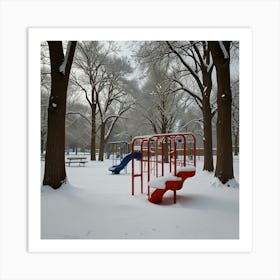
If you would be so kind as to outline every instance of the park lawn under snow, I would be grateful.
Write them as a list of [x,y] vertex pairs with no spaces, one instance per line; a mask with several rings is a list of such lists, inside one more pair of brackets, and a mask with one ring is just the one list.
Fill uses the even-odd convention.
[[[47,186],[42,186],[41,195],[41,239],[48,239],[239,239],[239,189],[234,182],[236,187],[225,187],[215,181],[212,173],[202,171],[203,161],[198,159],[196,175],[186,180],[181,190],[177,191],[177,203],[173,205],[173,192],[169,191],[164,195],[162,204],[158,205],[149,202],[146,195],[140,193],[140,188],[136,188],[134,197],[131,193],[131,162],[128,166],[126,174],[123,170],[120,175],[113,175],[107,169],[113,164],[109,159],[102,162],[89,162],[83,167],[76,166],[66,167],[68,182],[56,191]],[[234,162],[235,177],[237,182],[239,181],[239,160],[235,157]],[[42,162],[42,174],[44,170],[44,162]]]

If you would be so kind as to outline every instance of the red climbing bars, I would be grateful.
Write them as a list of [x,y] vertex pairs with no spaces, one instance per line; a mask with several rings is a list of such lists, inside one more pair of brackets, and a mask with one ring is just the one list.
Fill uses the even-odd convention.
[[[169,171],[175,176],[177,176],[177,166],[179,165],[185,167],[188,165],[196,166],[196,137],[191,133],[168,133],[166,134],[160,134],[145,136],[138,136],[133,139],[132,144],[132,195],[135,195],[135,178],[140,176],[140,185],[141,193],[144,193],[144,182],[147,188],[148,198],[150,198],[150,183],[153,174],[156,178],[165,176],[164,163],[166,158],[168,158],[169,166]],[[141,153],[140,162],[140,166],[136,173],[135,159],[134,154],[136,151]],[[174,202],[176,202],[176,190],[180,189],[182,184],[174,189]],[[191,172],[188,177],[195,175],[195,170],[192,174]],[[159,192],[163,195],[164,192]],[[169,186],[170,182],[166,185]],[[145,168],[147,165],[147,171]]]

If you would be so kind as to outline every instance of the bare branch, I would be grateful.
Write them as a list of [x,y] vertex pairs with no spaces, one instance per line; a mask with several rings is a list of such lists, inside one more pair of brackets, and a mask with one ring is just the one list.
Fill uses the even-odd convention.
[[66,115],[79,115],[88,122],[91,127],[91,121],[85,116],[79,112],[67,112]]

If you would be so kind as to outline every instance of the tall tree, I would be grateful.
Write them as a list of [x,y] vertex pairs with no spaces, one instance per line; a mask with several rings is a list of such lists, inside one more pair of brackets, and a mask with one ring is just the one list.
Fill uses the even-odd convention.
[[48,185],[55,189],[59,188],[66,180],[65,161],[65,124],[66,102],[68,82],[76,46],[76,41],[69,41],[67,47],[65,56],[63,50],[63,45],[61,41],[48,41],[51,66],[51,94],[49,99],[48,112],[48,130],[46,152],[45,170],[43,182],[43,185]]
[[80,100],[80,97],[76,90],[72,86],[72,88],[68,86],[67,102],[66,121],[66,145],[68,149],[71,148],[77,152],[79,148],[83,150],[90,147],[89,143],[90,143],[91,122],[90,119],[91,114],[90,109],[85,103]]
[[71,78],[74,85],[75,84],[79,90],[83,91],[86,99],[91,109],[91,160],[96,160],[96,149],[97,127],[97,122],[96,118],[98,111],[97,101],[99,93],[104,89],[106,82],[106,77],[107,73],[104,69],[104,65],[106,65],[108,58],[109,54],[113,52],[114,50],[113,44],[110,42],[107,46],[103,43],[96,41],[84,41],[78,43],[77,48],[77,53],[74,65],[77,71]]
[[[182,98],[182,94],[178,92],[174,92],[172,88],[172,82],[168,79],[164,70],[160,65],[154,65],[150,70],[147,77],[147,81],[143,88],[143,92],[141,95],[141,100],[137,102],[139,103],[142,114],[147,121],[153,132],[157,134],[159,133],[164,134],[169,133],[176,130],[176,125],[178,121],[178,118],[183,109],[180,103]],[[164,145],[164,161],[168,164],[168,144],[167,141]]]
[[182,93],[178,92],[174,92],[172,87],[171,82],[168,78],[163,68],[158,65],[154,65],[149,71],[146,82],[142,88],[142,92],[138,99],[138,103],[142,114],[147,121],[153,132],[157,134],[160,133],[169,133],[175,130],[178,119],[179,114],[183,111],[183,104],[181,107],[180,102],[182,98]]
[[216,69],[217,83],[218,88],[217,91],[217,158],[215,173],[215,177],[219,178],[219,179],[223,184],[227,183],[230,179],[234,178],[233,169],[232,139],[232,127],[231,123],[232,115],[232,97],[230,83],[230,47],[231,41],[209,41],[208,43],[213,59],[214,64]]
[[236,81],[235,81],[231,84],[232,92],[232,132],[234,148],[234,155],[238,155],[239,153],[239,80]]
[[51,83],[50,78],[51,80],[50,63],[48,55],[49,51],[47,42],[41,42],[41,155],[43,155],[45,151],[46,146],[45,148],[47,133],[47,114],[48,104],[50,93]]
[[126,112],[131,109],[134,103],[132,98],[122,86],[118,72],[108,73],[107,82],[105,87],[99,96],[98,94],[97,103],[99,111],[100,121],[100,134],[99,155],[98,160],[103,162],[104,158],[104,151],[106,142],[116,123],[122,116]]
[[212,63],[208,46],[205,41],[199,42],[191,42],[180,44],[175,44],[172,42],[167,41],[166,43],[171,51],[175,54],[181,64],[187,72],[183,71],[195,81],[199,93],[197,93],[186,86],[186,85],[180,78],[182,71],[178,71],[179,78],[175,76],[174,82],[178,84],[180,90],[183,90],[193,97],[202,112],[203,117],[204,147],[204,165],[203,170],[212,172],[214,169],[213,160],[212,127],[212,119],[215,114],[215,110],[212,109],[210,100],[212,89],[212,73],[214,64]]
[[[212,139],[212,119],[216,112],[211,103],[212,81],[212,73],[214,65],[211,58],[207,42],[203,41],[198,41],[194,42],[190,41],[159,41],[161,42],[154,41],[152,42],[148,42],[142,45],[138,52],[139,59],[147,65],[153,65],[156,63],[164,64],[166,67],[166,72],[178,87],[173,91],[183,91],[193,98],[200,109],[203,117],[204,161],[204,165],[203,169],[212,172],[214,169],[213,162]],[[188,84],[191,80],[194,86],[190,88]]]
[[[100,130],[99,155],[98,160],[103,161],[103,156],[105,143],[118,119],[133,105],[129,100],[127,92],[124,88],[124,84],[127,84],[126,75],[132,71],[130,64],[123,59],[118,57],[118,53],[116,45],[113,42],[105,41],[94,42],[88,41],[78,43],[77,49],[78,51],[75,60],[75,67],[76,71],[71,80],[76,87],[85,94],[86,99],[91,109],[91,123],[92,127],[91,134],[91,160],[96,160],[96,141],[99,128]],[[98,121],[100,121],[100,125],[98,128]]]

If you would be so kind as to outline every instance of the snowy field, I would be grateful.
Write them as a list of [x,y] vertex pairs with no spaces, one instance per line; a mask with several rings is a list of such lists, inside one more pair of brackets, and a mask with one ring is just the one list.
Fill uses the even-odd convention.
[[[202,171],[203,161],[198,159],[197,166],[197,171],[195,176],[186,180],[182,189],[177,192],[177,203],[173,205],[173,192],[169,191],[164,195],[162,204],[158,205],[150,203],[145,194],[141,194],[138,187],[135,191],[135,196],[131,196],[131,162],[127,168],[127,174],[123,170],[120,175],[113,175],[107,170],[112,164],[111,159],[103,162],[89,162],[83,167],[76,166],[66,167],[68,183],[56,191],[46,186],[42,186],[41,195],[41,239],[48,239],[239,239],[239,187],[224,187],[213,180],[213,174]],[[234,157],[234,169],[236,181],[239,182],[239,159]],[[42,160],[42,173],[44,170],[44,164]]]

